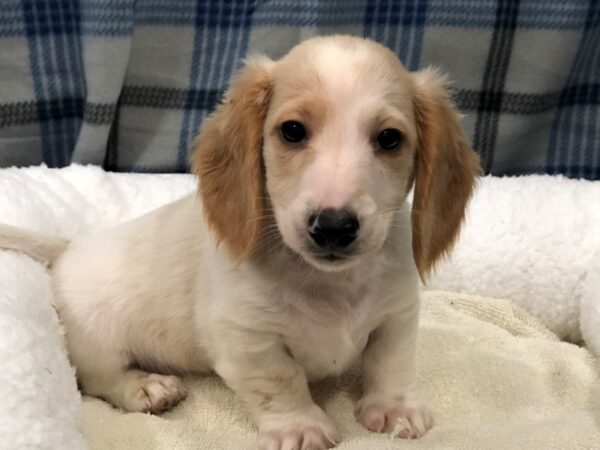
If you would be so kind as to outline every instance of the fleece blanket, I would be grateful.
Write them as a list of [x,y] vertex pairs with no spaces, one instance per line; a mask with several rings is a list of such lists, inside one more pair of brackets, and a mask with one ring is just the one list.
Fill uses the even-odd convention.
[[435,276],[429,281],[427,288],[462,292],[512,300],[540,319],[547,327],[561,338],[576,342],[583,339],[589,348],[600,356],[600,183],[553,176],[526,176],[511,178],[486,177],[481,180],[467,212],[466,222],[456,246],[449,257],[438,266]]
[[[345,438],[340,448],[395,448],[407,445],[423,448],[598,448],[600,433],[600,383],[598,362],[586,350],[560,341],[535,319],[507,301],[433,291],[425,294],[419,357],[420,380],[425,396],[436,413],[437,426],[423,441],[402,443],[365,432],[352,418],[352,406],[358,394],[358,375],[355,371],[338,380],[329,380],[314,387],[315,398],[334,418]],[[52,308],[48,277],[43,267],[26,256],[0,250],[0,411],[0,448],[12,449],[31,448],[65,449],[94,448],[252,448],[256,434],[241,403],[217,378],[187,379],[191,397],[177,409],[160,417],[120,413],[99,400],[84,398],[81,411],[75,379],[64,350],[59,323]],[[465,290],[511,294],[515,300],[548,298],[547,309],[560,308],[560,301],[574,297],[597,315],[582,316],[581,328],[596,331],[593,320],[598,316],[597,288],[600,284],[599,253],[593,254],[597,241],[588,237],[577,266],[578,245],[559,245],[565,235],[593,236],[594,202],[598,198],[597,184],[545,177],[526,177],[517,179],[483,178],[472,205],[487,207],[495,201],[496,209],[488,209],[486,223],[472,207],[455,257],[440,268],[433,282]],[[182,175],[114,175],[93,167],[74,166],[59,170],[40,168],[0,170],[0,221],[64,237],[104,228],[140,215],[195,189],[193,177]],[[505,240],[503,250],[508,263],[497,267],[481,264],[501,246],[503,231],[509,233],[512,224],[521,224],[520,232],[533,233],[541,217],[543,225],[553,217],[562,227],[560,237],[548,241],[522,238],[513,230],[513,239]],[[538,201],[536,209],[515,207],[509,200],[534,194],[552,196],[553,202]],[[552,260],[552,273],[533,270],[532,264],[539,264]],[[475,227],[494,228],[496,235],[488,234],[478,241]],[[555,211],[566,211],[574,217],[569,221]],[[535,259],[522,257],[528,251],[535,253]],[[551,239],[549,225],[542,230]],[[575,201],[571,209],[561,209]]]

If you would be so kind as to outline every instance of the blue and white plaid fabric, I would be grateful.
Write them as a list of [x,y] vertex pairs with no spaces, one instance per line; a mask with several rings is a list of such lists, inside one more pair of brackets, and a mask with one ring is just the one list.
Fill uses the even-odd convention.
[[481,158],[485,170],[495,174],[562,173],[572,177],[600,178],[600,0],[365,0],[3,0],[0,9],[0,165],[24,165],[45,162],[50,166],[62,166],[72,162],[99,164],[116,171],[185,172],[187,155],[194,135],[223,92],[232,73],[246,54],[257,50],[277,59],[300,40],[317,34],[346,33],[371,37],[393,49],[409,69],[417,69],[434,63],[452,78],[456,103],[465,115],[463,124]]

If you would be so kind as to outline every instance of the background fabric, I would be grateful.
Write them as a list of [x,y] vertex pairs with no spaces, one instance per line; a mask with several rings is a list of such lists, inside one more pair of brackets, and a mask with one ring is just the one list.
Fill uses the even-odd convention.
[[411,71],[434,63],[451,76],[456,103],[465,115],[463,124],[488,173],[498,174],[549,173],[600,180],[600,2],[593,0],[231,0],[2,0],[0,11],[0,166],[37,164],[43,161],[55,168],[74,162],[98,164],[115,171],[186,172],[187,155],[193,138],[206,115],[214,108],[230,77],[246,54],[258,50],[276,59],[304,38],[319,34],[346,33],[370,37],[393,49]]

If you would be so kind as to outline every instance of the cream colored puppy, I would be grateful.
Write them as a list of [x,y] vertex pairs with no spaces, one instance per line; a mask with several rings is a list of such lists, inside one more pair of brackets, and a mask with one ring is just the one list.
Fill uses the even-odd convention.
[[[363,369],[363,395],[356,407],[357,419],[373,432],[391,432],[408,439],[425,435],[433,419],[418,395],[415,377],[415,353],[419,306],[419,282],[455,241],[478,169],[478,159],[467,143],[440,77],[430,70],[409,74],[390,51],[369,40],[338,36],[309,39],[277,62],[264,58],[252,59],[233,83],[223,103],[205,123],[191,162],[200,182],[199,192],[118,227],[66,243],[6,227],[0,230],[1,245],[53,260],[52,271],[56,305],[66,330],[69,353],[83,391],[129,411],[157,412],[170,408],[186,396],[178,374],[215,372],[245,400],[259,429],[259,446],[270,449],[325,449],[339,440],[333,423],[311,398],[307,382],[340,374],[360,358]],[[412,213],[405,200],[412,185],[415,189]]]

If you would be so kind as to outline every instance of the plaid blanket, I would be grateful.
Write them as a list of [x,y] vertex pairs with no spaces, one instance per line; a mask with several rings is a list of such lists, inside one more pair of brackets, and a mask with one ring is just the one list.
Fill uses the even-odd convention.
[[115,171],[184,172],[191,140],[226,88],[229,77],[248,52],[259,51],[277,59],[300,40],[317,34],[346,33],[371,37],[394,50],[410,70],[434,63],[451,76],[456,103],[465,115],[463,124],[487,171],[494,174],[557,173],[600,180],[600,0],[209,0],[3,0],[0,9],[0,166],[37,164],[43,161],[50,166],[63,166],[72,162],[98,164]]

